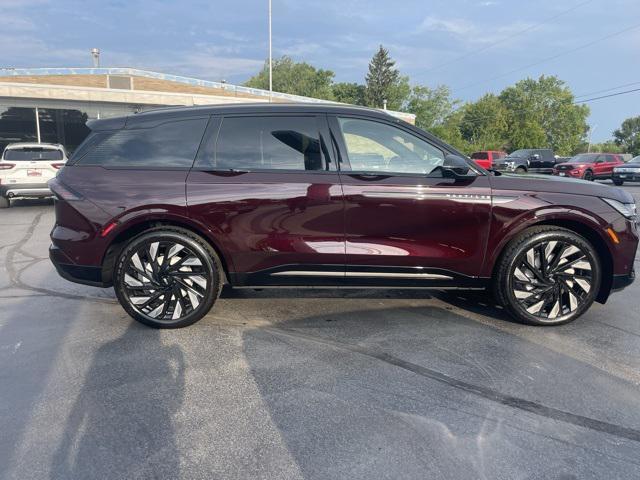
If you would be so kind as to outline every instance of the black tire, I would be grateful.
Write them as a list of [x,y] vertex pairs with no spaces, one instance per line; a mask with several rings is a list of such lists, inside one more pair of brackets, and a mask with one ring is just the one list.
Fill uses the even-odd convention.
[[133,238],[124,246],[117,260],[114,272],[114,288],[119,302],[131,317],[144,324],[156,328],[180,328],[193,324],[207,314],[219,296],[223,281],[223,270],[220,260],[215,252],[205,240],[188,230],[177,227],[158,227],[149,230]]
[[623,180],[615,178],[612,179],[612,180],[615,185],[618,186],[622,186],[624,182]]
[[[584,313],[593,303],[601,284],[601,266],[598,254],[592,245],[584,238],[569,230],[552,226],[530,227],[509,243],[499,260],[495,269],[494,284],[494,294],[499,303],[514,317],[520,321],[532,325],[560,325],[573,321]],[[526,265],[534,267],[530,270]]]
[[7,198],[3,196],[0,196],[0,209],[3,208],[9,208],[10,206],[10,200]]
[[594,181],[594,176],[592,171],[590,170],[586,170],[583,175],[583,179],[587,181]]
[[515,169],[515,173],[518,174],[522,175],[527,173],[527,169],[524,167],[520,166]]

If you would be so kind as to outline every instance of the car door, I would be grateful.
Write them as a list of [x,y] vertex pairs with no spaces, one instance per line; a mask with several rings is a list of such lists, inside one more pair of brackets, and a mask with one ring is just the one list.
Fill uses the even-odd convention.
[[471,286],[480,270],[486,246],[491,214],[491,189],[488,177],[472,169],[472,175],[463,179],[444,178],[442,165],[446,162],[444,146],[397,121],[361,116],[330,116],[331,131],[337,147],[341,168],[340,172],[345,202],[346,282],[361,285],[394,284],[411,286],[426,284],[448,285],[467,282]]
[[232,285],[301,285],[339,282],[344,276],[344,203],[337,169],[324,145],[328,129],[325,115],[289,114],[283,115],[229,115],[212,120],[206,133],[208,137],[187,180],[187,198],[189,214],[196,222],[207,227],[227,262]]
[[617,158],[615,155],[607,154],[608,155],[604,155],[605,159],[603,175],[604,177],[609,178],[611,177],[613,172],[613,168],[618,165]]
[[594,165],[593,167],[594,173],[594,177],[598,178],[606,176],[607,166],[606,161],[606,155],[598,155],[594,161]]

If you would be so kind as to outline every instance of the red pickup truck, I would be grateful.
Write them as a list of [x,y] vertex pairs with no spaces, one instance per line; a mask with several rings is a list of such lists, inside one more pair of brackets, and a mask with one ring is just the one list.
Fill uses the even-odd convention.
[[603,153],[586,153],[580,154],[573,157],[567,162],[556,164],[553,171],[553,175],[581,178],[586,180],[605,179],[611,179],[614,167],[624,164],[622,156],[617,154]]
[[479,166],[483,168],[488,169],[492,168],[492,165],[495,160],[500,159],[506,157],[506,152],[500,151],[479,151],[471,154],[470,158]]

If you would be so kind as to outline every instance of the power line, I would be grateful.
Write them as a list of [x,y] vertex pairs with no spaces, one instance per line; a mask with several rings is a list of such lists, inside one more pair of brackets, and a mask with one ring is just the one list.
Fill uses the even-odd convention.
[[640,27],[640,24],[636,24],[621,30],[617,31],[584,44],[532,63],[495,76],[488,79],[461,87],[455,90],[458,91],[468,89],[476,86],[485,84],[512,74],[556,59],[568,54],[584,49],[601,42],[622,34]]
[[585,103],[593,101],[611,97],[627,94],[640,91],[640,87],[635,89],[629,90],[601,96],[577,101],[573,103]]
[[610,92],[621,88],[638,85],[640,84],[640,82],[631,82],[633,83],[629,83],[601,90],[589,92],[589,93],[579,95],[575,96],[576,99],[586,97],[597,94]]
[[593,2],[593,0],[586,0],[574,6],[555,15],[515,33],[488,44],[475,50],[466,53],[451,60],[427,69],[425,72],[431,72],[452,64],[492,48],[497,45],[510,41],[514,38],[536,30],[548,23],[587,4]]

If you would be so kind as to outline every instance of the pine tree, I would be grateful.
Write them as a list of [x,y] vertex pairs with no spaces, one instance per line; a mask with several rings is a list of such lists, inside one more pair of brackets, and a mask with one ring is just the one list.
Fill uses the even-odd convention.
[[369,64],[369,68],[366,77],[366,97],[367,105],[373,107],[382,108],[386,99],[389,105],[397,96],[395,91],[401,81],[400,73],[395,67],[395,62],[391,58],[388,51],[381,44],[379,49],[375,54]]

